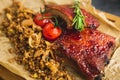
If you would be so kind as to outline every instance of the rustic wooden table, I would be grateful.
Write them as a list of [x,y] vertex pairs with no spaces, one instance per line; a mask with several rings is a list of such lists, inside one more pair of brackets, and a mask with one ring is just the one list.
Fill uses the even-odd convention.
[[26,80],[22,78],[7,70],[7,69],[0,65],[0,80]]

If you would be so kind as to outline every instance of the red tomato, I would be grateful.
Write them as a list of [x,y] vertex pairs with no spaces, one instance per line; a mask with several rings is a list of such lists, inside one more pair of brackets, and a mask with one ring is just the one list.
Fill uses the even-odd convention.
[[49,23],[45,25],[43,29],[43,36],[48,40],[54,40],[60,36],[62,32],[63,31],[59,28],[61,27],[55,27],[53,23]]
[[43,15],[39,13],[34,17],[33,21],[34,19],[35,24],[36,24],[42,27],[42,28],[48,23],[49,23],[51,19],[50,18],[46,18],[44,17],[49,17],[51,15],[47,14],[43,14]]

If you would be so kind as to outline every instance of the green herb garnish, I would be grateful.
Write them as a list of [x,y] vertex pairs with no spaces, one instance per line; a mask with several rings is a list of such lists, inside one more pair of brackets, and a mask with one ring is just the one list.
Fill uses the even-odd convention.
[[58,20],[56,16],[53,16],[54,20],[55,18],[55,23],[54,24],[55,26],[59,26]]
[[75,1],[74,6],[73,5],[75,16],[73,20],[73,24],[71,25],[74,25],[76,30],[82,31],[83,30],[85,25],[84,21],[84,17],[80,9],[79,2],[80,1]]

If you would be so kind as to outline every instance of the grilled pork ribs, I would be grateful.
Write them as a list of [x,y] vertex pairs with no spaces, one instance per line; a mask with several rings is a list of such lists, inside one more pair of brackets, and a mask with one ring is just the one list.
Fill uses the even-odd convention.
[[[72,29],[74,27],[72,26],[74,15],[75,17],[74,10],[71,6],[72,5],[46,5],[46,12],[52,13],[50,14],[54,16],[59,16],[60,17],[64,20],[65,20],[67,24],[67,28],[70,29]],[[87,27],[95,29],[100,25],[96,18],[94,18],[94,16],[90,14],[90,13],[83,9],[81,9],[81,11],[85,17],[85,21],[86,25],[85,27]]]
[[79,68],[79,69],[82,73],[83,74],[84,74],[87,79],[88,80],[95,80],[93,79],[97,78],[101,76],[101,73],[104,69],[104,67],[107,63],[110,58],[113,48],[114,50],[115,42],[115,38],[114,38],[110,36],[100,32],[100,31],[88,28],[85,29],[81,32],[77,32],[73,30],[67,31],[62,35],[60,39],[58,39],[58,43],[59,43],[61,47],[60,48],[62,54],[64,54],[70,59],[74,60],[77,64]]
[[58,49],[61,53],[66,55],[68,59],[75,61],[78,67],[80,72],[86,77],[86,80],[98,80],[98,77],[99,79],[103,70],[104,72],[104,68],[111,56],[112,52],[115,47],[115,38],[109,35],[103,33],[95,29],[100,25],[99,22],[91,14],[83,9],[81,9],[82,12],[85,17],[85,21],[87,25],[85,29],[84,30],[80,32],[73,29],[71,29],[75,26],[72,26],[72,21],[75,15],[74,12],[73,8],[67,5],[47,5],[46,7],[46,11],[52,14],[52,15],[61,17],[67,24],[67,29],[63,31],[63,33],[61,37],[55,42],[61,46]]

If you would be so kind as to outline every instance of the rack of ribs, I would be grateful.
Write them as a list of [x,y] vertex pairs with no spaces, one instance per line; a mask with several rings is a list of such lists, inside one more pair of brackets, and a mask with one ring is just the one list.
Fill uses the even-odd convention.
[[112,37],[106,34],[100,32],[100,31],[88,28],[85,29],[81,32],[77,32],[73,30],[67,31],[61,36],[62,37],[58,39],[57,43],[61,44],[60,45],[60,49],[59,49],[61,53],[66,55],[69,59],[73,60],[77,63],[78,67],[81,72],[87,79],[88,80],[94,80],[96,77],[96,79],[101,77],[101,74],[104,69],[105,65],[107,64],[109,59],[110,59],[112,52],[115,46],[115,38]]
[[46,10],[48,12],[52,14],[52,15],[59,16],[65,20],[67,24],[67,29],[63,31],[63,33],[60,38],[57,39],[56,43],[59,44],[59,48],[57,49],[62,53],[60,54],[65,54],[67,58],[74,61],[77,65],[79,69],[79,70],[86,78],[86,80],[96,80],[100,79],[101,75],[104,70],[105,65],[107,64],[111,56],[113,51],[114,51],[115,45],[115,38],[111,36],[101,32],[95,29],[99,26],[99,22],[89,13],[83,9],[81,9],[83,13],[84,16],[86,16],[85,21],[87,23],[87,27],[82,31],[80,32],[73,29],[72,28],[72,22],[74,15],[73,9],[67,5],[68,6],[58,5],[60,6],[52,5],[47,5]]
[[[58,16],[61,17],[65,22],[66,20],[67,26],[68,29],[72,29],[73,28],[72,24],[74,16],[75,16],[74,11],[74,9],[70,6],[72,5],[46,5],[46,12],[47,12],[54,16]],[[85,20],[86,26],[84,27],[87,27],[95,29],[100,25],[96,18],[93,18],[95,17],[84,9],[81,8],[81,10],[84,16],[85,16]]]

